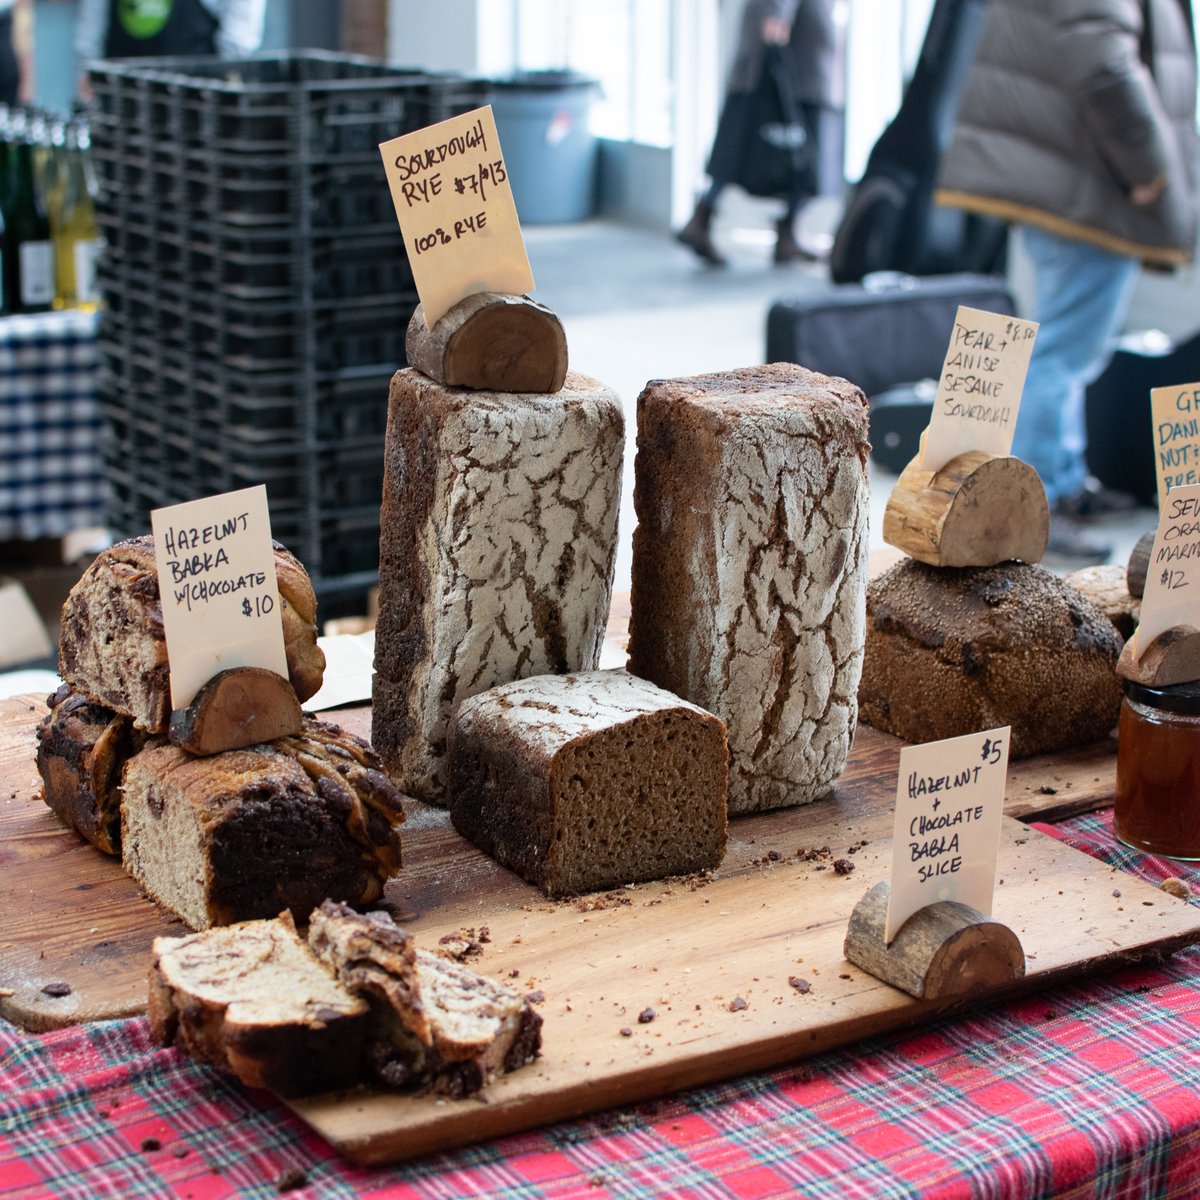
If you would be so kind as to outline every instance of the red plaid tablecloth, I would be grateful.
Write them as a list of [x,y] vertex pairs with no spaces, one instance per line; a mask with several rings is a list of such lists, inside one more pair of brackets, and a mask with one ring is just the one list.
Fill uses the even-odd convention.
[[[0,1195],[7,1197],[172,1197],[419,1198],[423,1200],[666,1197],[684,1200],[793,1196],[827,1198],[1200,1197],[1200,950],[1192,948],[1159,967],[1142,967],[1063,987],[973,1017],[944,1021],[920,1033],[877,1039],[766,1074],[377,1171],[352,1167],[273,1098],[246,1089],[151,1043],[144,1020],[109,1022],[31,1037],[0,1021]],[[1135,854],[1113,843],[1110,814],[1077,819],[1046,831],[1152,882],[1179,875],[1200,893],[1200,870]]]

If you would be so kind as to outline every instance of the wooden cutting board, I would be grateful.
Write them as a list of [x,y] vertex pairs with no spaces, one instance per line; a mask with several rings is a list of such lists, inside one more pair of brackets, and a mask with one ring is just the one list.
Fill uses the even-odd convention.
[[[864,891],[888,874],[892,807],[900,741],[862,727],[835,796],[804,808],[740,818],[732,826],[729,850],[716,879],[645,884],[575,901],[551,902],[461,840],[441,810],[413,802],[405,835],[406,866],[386,894],[398,917],[428,947],[447,934],[466,932],[482,946],[474,967],[543,997],[545,1053],[534,1065],[494,1083],[483,1102],[442,1102],[361,1090],[293,1103],[298,1114],[355,1162],[382,1163],[454,1146],[761,1068],[929,1019],[947,1006],[914,1001],[847,964],[840,951],[851,908]],[[59,826],[39,798],[32,737],[42,700],[0,701],[0,991],[0,1014],[32,1030],[144,1011],[148,945],[157,934],[177,932],[119,868]],[[995,915],[1018,931],[1028,956],[1028,977],[1013,990],[1035,988],[1062,978],[1166,953],[1200,939],[1200,912],[1009,818],[1004,822]],[[1006,811],[1024,819],[1055,818],[1110,803],[1115,765],[1114,744],[1103,742],[1069,754],[1015,763],[1010,769]],[[329,715],[359,733],[367,732],[369,712],[359,708]],[[48,996],[41,989],[53,981],[70,984],[68,996]],[[845,875],[833,869],[835,858],[854,865]]]

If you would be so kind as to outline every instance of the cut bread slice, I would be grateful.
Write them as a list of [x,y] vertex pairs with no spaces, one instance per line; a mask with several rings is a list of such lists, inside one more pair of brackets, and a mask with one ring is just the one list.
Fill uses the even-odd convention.
[[392,1086],[430,1090],[454,1096],[465,1096],[480,1090],[493,1075],[515,1070],[536,1056],[540,1048],[542,1018],[520,994],[450,959],[413,947],[411,939],[383,912],[360,915],[344,904],[327,901],[313,913],[308,937],[315,954],[334,970],[341,983],[371,1000],[373,1029],[367,1050],[368,1062],[379,1079]]
[[337,980],[301,939],[288,912],[275,919],[250,921],[177,938],[158,937],[153,942],[149,995],[149,1019],[153,1036],[162,1043],[175,1045],[199,1061],[227,1069],[248,1086],[268,1088],[285,1096],[352,1086],[361,1076],[369,1016],[368,1004]]

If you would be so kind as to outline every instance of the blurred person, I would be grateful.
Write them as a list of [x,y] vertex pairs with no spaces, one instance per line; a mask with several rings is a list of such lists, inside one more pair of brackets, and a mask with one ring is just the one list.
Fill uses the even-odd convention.
[[[261,45],[266,0],[80,0],[76,21],[75,51],[81,67],[93,59],[188,55],[217,55],[227,58],[240,58],[256,50]],[[79,90],[86,99],[88,90],[85,77]]]
[[1170,270],[1192,261],[1196,239],[1196,57],[1190,0],[992,0],[939,179],[938,202],[1011,222],[1033,270],[1033,320],[1040,322],[1018,416],[1012,452],[1038,470],[1051,505],[1050,553],[1082,561],[1106,561],[1112,550],[1090,538],[1080,521],[1133,507],[1133,498],[1101,488],[1086,470],[1085,388],[1106,366],[1128,311],[1140,266]]
[[[840,105],[841,75],[840,49],[834,17],[835,0],[747,0],[743,9],[738,44],[726,89],[725,107],[751,95],[760,81],[768,46],[781,46],[810,144],[805,155],[807,168],[794,177],[785,198],[785,211],[776,224],[775,264],[814,260],[817,256],[800,246],[795,236],[795,219],[815,191],[821,151],[819,137],[821,109]],[[717,267],[726,263],[711,238],[711,224],[719,195],[728,184],[737,184],[741,146],[722,140],[719,128],[708,163],[710,185],[699,201],[691,218],[675,237],[703,260]]]
[[31,13],[28,0],[0,0],[0,103],[12,107],[32,99],[29,38]]

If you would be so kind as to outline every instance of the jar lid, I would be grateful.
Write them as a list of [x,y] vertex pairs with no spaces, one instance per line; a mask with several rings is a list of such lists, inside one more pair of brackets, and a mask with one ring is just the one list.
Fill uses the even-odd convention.
[[1161,687],[1150,687],[1125,679],[1124,684],[1124,692],[1128,698],[1138,703],[1160,710],[1190,715],[1200,715],[1200,681],[1192,681]]

